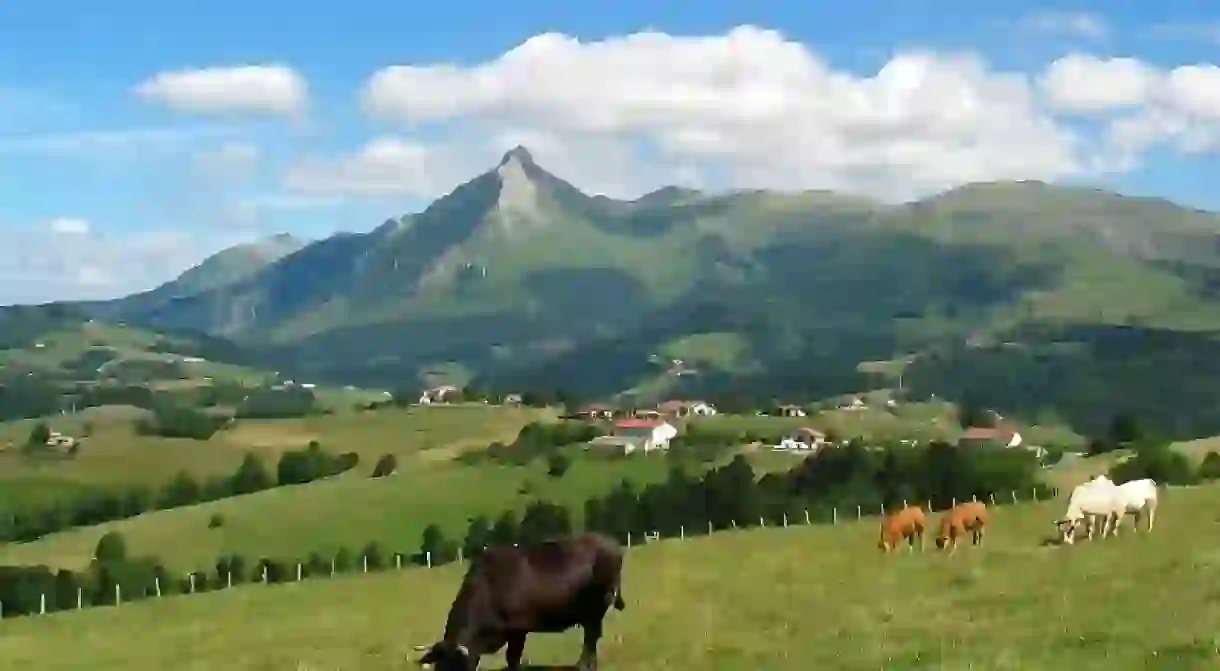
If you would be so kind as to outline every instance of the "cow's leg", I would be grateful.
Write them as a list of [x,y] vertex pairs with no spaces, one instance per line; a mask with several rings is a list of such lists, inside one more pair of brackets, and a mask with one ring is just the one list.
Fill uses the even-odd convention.
[[1154,501],[1149,501],[1146,503],[1148,514],[1148,520],[1147,531],[1151,533],[1155,517],[1157,503]]
[[512,632],[507,635],[506,663],[508,671],[519,671],[524,649],[527,633]]
[[583,625],[583,643],[581,656],[577,664],[578,671],[597,671],[598,666],[597,655],[597,646],[602,633],[602,620],[598,619]]

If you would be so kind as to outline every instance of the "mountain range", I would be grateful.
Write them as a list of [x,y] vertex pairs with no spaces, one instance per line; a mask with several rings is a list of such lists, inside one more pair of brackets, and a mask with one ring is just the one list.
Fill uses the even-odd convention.
[[[817,397],[894,384],[900,372],[905,393],[969,397],[1022,412],[1067,413],[1075,423],[1100,424],[1109,408],[1152,404],[1155,422],[1174,432],[1220,427],[1220,397],[1198,378],[1208,373],[1220,317],[1220,216],[1158,199],[1035,182],[976,183],[898,206],[825,191],[709,193],[669,186],[630,201],[591,196],[539,166],[525,148],[516,147],[490,168],[423,209],[364,233],[341,233],[312,243],[287,236],[223,252],[160,288],[114,301],[79,305],[91,315],[157,330],[200,332],[234,341],[296,377],[395,387],[447,380],[510,388],[562,387],[581,396],[702,394]],[[1163,397],[1183,373],[1198,418],[1179,421]],[[1114,380],[1130,380],[1157,390],[1113,392]]]

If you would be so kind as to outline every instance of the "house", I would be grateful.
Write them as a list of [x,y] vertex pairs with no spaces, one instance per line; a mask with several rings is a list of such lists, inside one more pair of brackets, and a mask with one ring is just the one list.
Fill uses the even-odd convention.
[[849,410],[864,410],[868,408],[867,404],[863,400],[860,396],[852,396],[849,400],[840,406],[840,409]]
[[511,393],[504,396],[503,405],[515,407],[523,404],[522,395],[517,393]]
[[441,385],[424,391],[417,402],[421,405],[427,405],[446,402],[446,397],[457,391],[457,388],[451,385]]
[[622,441],[624,449],[628,454],[639,449],[646,453],[656,450],[668,450],[671,441],[678,433],[674,426],[662,420],[646,420],[634,419],[620,421],[615,424],[613,437]]
[[660,420],[664,418],[661,412],[657,410],[645,409],[637,409],[632,414],[634,418],[642,420]]
[[49,447],[65,447],[70,448],[75,445],[77,441],[74,437],[52,430],[44,444]]
[[717,414],[717,409],[707,402],[695,400],[688,401],[680,400],[670,400],[659,405],[657,409],[661,414],[676,418],[692,416],[712,416]]
[[825,433],[810,427],[803,427],[796,430],[782,441],[775,449],[782,451],[816,451],[827,445],[827,439]]
[[804,409],[799,406],[788,404],[786,405],[781,405],[777,410],[777,415],[785,417],[805,417],[806,413]]
[[1004,424],[1000,424],[994,427],[968,427],[958,440],[958,446],[990,446],[1006,448],[1013,448],[1021,446],[1024,440],[1021,434],[1013,427]]
[[576,418],[587,419],[613,419],[615,412],[614,408],[601,404],[590,404],[580,408],[575,414]]

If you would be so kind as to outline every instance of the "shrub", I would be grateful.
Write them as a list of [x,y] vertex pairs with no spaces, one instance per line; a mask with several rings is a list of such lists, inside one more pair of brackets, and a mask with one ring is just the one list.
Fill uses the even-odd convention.
[[571,464],[570,460],[566,455],[559,453],[553,453],[548,457],[547,466],[547,471],[548,475],[554,478],[561,478],[567,471]]
[[388,453],[379,458],[375,466],[372,475],[375,478],[384,477],[393,474],[397,468],[397,461],[395,455]]
[[111,531],[102,536],[99,540],[95,550],[94,559],[99,563],[116,563],[125,561],[127,558],[127,551],[125,539],[120,532],[115,531]]
[[1166,444],[1151,444],[1138,447],[1134,456],[1110,469],[1110,477],[1116,484],[1144,478],[1151,478],[1159,484],[1174,485],[1189,485],[1198,481],[1198,475],[1188,457],[1172,449]]
[[208,529],[217,529],[223,527],[225,523],[224,517],[219,513],[215,513],[211,515],[208,524]]
[[1220,454],[1215,451],[1208,451],[1198,469],[1198,477],[1203,480],[1211,480],[1220,479]]

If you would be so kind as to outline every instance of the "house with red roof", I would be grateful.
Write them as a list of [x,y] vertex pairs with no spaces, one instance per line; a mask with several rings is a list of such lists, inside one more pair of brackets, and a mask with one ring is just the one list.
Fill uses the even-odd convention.
[[674,426],[663,420],[627,419],[615,423],[612,436],[628,453],[638,450],[647,453],[656,450],[668,450],[671,441],[677,435],[678,431]]

